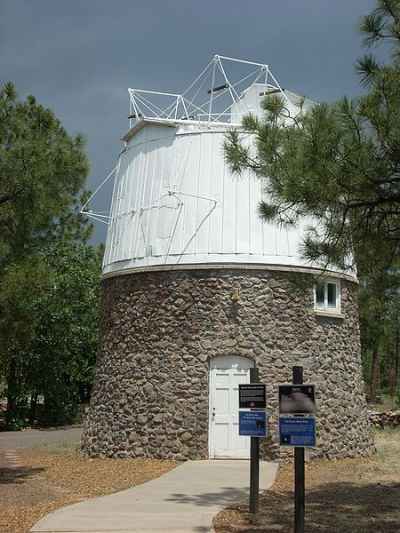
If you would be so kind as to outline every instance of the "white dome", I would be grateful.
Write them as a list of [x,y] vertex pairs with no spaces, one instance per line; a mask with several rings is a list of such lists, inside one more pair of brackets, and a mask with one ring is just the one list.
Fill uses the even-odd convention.
[[[263,113],[261,102],[266,96],[278,93],[284,100],[287,120],[310,108],[315,103],[296,94],[282,89],[267,65],[216,56],[183,94],[177,94],[133,89],[129,89],[131,101],[130,129],[123,139],[125,144],[116,168],[105,181],[114,175],[115,179],[111,210],[108,216],[83,210],[86,214],[109,224],[102,274],[109,275],[131,271],[171,268],[207,268],[237,265],[265,268],[302,269],[319,268],[303,259],[301,252],[305,228],[310,221],[305,220],[294,229],[263,222],[258,213],[258,206],[263,197],[263,183],[250,172],[234,176],[226,162],[223,145],[229,128],[240,128],[241,118],[250,112],[260,117]],[[239,63],[241,67],[256,68],[254,80],[249,83],[249,74],[232,84],[228,78],[222,60]],[[206,102],[195,103],[202,89],[207,98]],[[167,98],[168,105],[164,108],[153,99]],[[211,83],[206,77],[211,71]],[[244,79],[246,86],[240,86]]]
[[262,182],[249,172],[234,176],[225,161],[223,146],[228,126],[207,126],[182,122],[173,125],[143,121],[135,126],[136,130],[130,138],[120,160],[115,186],[104,261],[104,274],[131,269],[147,269],[152,267],[171,266],[227,264],[250,264],[307,267],[311,266],[301,256],[302,228],[288,229],[262,221],[258,213],[258,206],[263,197]]

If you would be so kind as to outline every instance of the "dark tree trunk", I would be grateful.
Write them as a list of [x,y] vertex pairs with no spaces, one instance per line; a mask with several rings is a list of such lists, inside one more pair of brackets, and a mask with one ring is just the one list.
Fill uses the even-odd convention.
[[79,395],[80,404],[87,403],[90,401],[91,392],[92,388],[92,384],[86,383],[79,383],[78,387]]
[[14,198],[14,196],[10,194],[7,194],[0,196],[0,205],[4,204],[10,201]]
[[399,380],[400,360],[400,328],[399,319],[397,320],[396,339],[395,343],[394,362],[394,379],[395,395],[399,384]]
[[371,370],[370,393],[370,402],[377,402],[377,394],[380,387],[380,355],[378,349],[374,349],[372,355]]
[[32,427],[36,419],[37,403],[38,398],[38,394],[34,392],[31,396],[30,404],[29,419],[29,423]]
[[14,421],[17,417],[17,407],[18,389],[17,370],[17,366],[15,360],[11,356],[7,377],[7,404],[6,421],[8,426],[12,426]]

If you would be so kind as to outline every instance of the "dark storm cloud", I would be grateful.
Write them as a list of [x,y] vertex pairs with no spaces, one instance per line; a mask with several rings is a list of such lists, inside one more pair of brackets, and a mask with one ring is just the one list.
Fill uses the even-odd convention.
[[[92,169],[89,186],[93,189],[112,166],[119,151],[118,139],[127,128],[128,100],[127,87],[154,88],[169,91],[180,91],[193,79],[214,52],[269,63],[282,85],[318,100],[332,100],[344,94],[356,95],[358,87],[353,65],[361,50],[357,26],[360,16],[370,11],[374,0],[241,0],[113,0],[68,0],[0,0],[0,81],[14,80],[22,97],[31,92],[42,103],[52,108],[71,133],[80,132],[86,136]],[[97,228],[96,239],[104,238],[104,228]],[[104,202],[110,192],[105,191]]]

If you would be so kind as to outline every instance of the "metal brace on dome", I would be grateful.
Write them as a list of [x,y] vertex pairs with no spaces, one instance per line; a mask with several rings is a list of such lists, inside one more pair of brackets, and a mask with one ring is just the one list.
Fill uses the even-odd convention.
[[[131,127],[142,120],[162,122],[173,125],[181,121],[189,122],[205,126],[213,124],[232,125],[240,125],[243,116],[251,112],[242,96],[258,82],[267,87],[268,94],[280,93],[287,102],[287,96],[267,64],[233,58],[216,54],[182,94],[150,90],[129,88],[130,106],[129,122]],[[81,213],[90,218],[108,225],[111,219],[110,215],[103,212],[96,212],[89,207],[94,198],[108,181],[118,176],[121,159],[120,156],[117,165],[107,176],[90,196],[81,209]],[[251,70],[234,81],[230,71],[230,65],[238,65]],[[232,107],[240,102],[244,110],[237,113],[232,113]]]
[[[142,119],[172,122],[181,120],[211,123],[240,124],[242,117],[251,111],[247,108],[236,117],[232,117],[231,110],[232,106],[240,101],[244,92],[258,82],[268,86],[269,92],[279,92],[287,100],[285,93],[267,64],[233,58],[216,54],[185,91],[181,94],[150,90],[129,88],[130,106],[130,127]],[[247,67],[254,67],[250,72],[234,81],[229,77],[227,64],[245,65]],[[224,107],[218,109],[218,104],[222,103],[224,97],[229,97]]]

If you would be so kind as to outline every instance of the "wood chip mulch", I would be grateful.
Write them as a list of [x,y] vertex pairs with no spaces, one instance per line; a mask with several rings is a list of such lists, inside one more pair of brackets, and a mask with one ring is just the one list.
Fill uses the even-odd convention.
[[[336,460],[338,461],[316,460],[306,465],[306,504],[305,529],[307,533],[400,533],[400,432],[382,433],[377,436],[377,454],[370,458]],[[256,518],[248,514],[248,502],[239,502],[218,514],[214,521],[214,526],[217,533],[254,533],[271,532],[292,533],[294,516],[293,491],[294,482],[292,465],[288,464],[281,467],[277,479],[272,488],[264,493],[260,499],[260,510]]]
[[177,463],[173,461],[138,459],[92,459],[80,456],[77,452],[53,453],[37,450],[20,450],[18,454],[19,458],[19,466],[15,467],[1,462],[0,467],[0,533],[27,533],[36,522],[46,514],[60,507],[92,497],[108,494],[140,484],[160,476],[175,467]]

